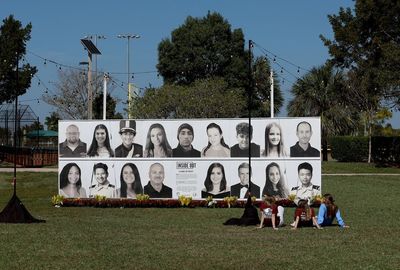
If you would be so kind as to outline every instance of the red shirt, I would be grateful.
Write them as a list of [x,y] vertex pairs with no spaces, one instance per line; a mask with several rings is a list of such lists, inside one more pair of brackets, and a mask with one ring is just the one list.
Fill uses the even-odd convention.
[[[295,213],[295,218],[298,217],[300,218],[300,221],[307,221],[306,218],[307,214],[306,213],[306,209],[302,208],[296,208]],[[315,213],[313,208],[310,208],[310,216],[311,218],[315,216]]]
[[266,202],[261,202],[260,207],[259,205],[260,210],[264,212],[266,214],[267,218],[271,218],[273,214],[276,215],[277,215],[278,212],[277,205],[271,205],[264,203]]

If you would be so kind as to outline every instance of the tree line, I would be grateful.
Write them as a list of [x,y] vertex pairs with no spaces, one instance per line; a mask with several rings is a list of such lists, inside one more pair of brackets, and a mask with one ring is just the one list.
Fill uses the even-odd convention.
[[[391,111],[400,109],[399,75],[400,57],[400,26],[399,22],[400,6],[397,1],[372,1],[356,0],[353,8],[340,8],[337,14],[327,15],[335,37],[330,39],[321,35],[321,40],[329,51],[330,57],[325,64],[313,68],[293,84],[291,91],[293,98],[288,104],[288,115],[294,117],[321,116],[323,145],[326,150],[329,136],[337,135],[360,134],[372,135],[385,120],[391,117]],[[183,24],[171,32],[171,37],[162,39],[158,46],[158,63],[156,67],[164,82],[161,87],[147,87],[143,95],[134,97],[130,110],[133,118],[181,118],[244,117],[248,115],[248,93],[252,93],[251,112],[254,117],[270,117],[270,84],[269,71],[272,64],[264,57],[253,57],[246,46],[243,30],[233,29],[228,21],[219,13],[210,12],[203,17],[187,17]],[[0,102],[12,101],[16,95],[23,95],[30,86],[32,76],[37,72],[36,68],[26,63],[19,67],[18,85],[15,85],[17,59],[26,53],[26,44],[29,40],[32,24],[23,25],[11,15],[4,20],[0,32]],[[60,71],[59,80],[56,84],[56,95],[44,94],[43,101],[58,108],[46,119],[52,127],[55,119],[83,119],[87,118],[85,106],[87,102],[87,77],[78,70]],[[93,105],[95,118],[102,118],[102,101],[101,80],[94,80],[95,101]],[[275,113],[279,113],[283,105],[283,98],[278,77],[274,76],[274,94]],[[115,112],[117,100],[108,95],[107,100],[108,107],[107,118],[122,118],[122,115]]]

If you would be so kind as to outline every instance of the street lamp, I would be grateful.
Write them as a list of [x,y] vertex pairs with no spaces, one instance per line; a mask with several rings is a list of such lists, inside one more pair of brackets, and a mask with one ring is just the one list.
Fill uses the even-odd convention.
[[120,38],[124,38],[127,39],[127,78],[128,96],[128,117],[130,120],[131,116],[130,109],[131,101],[131,97],[130,78],[130,53],[129,55],[130,49],[130,39],[139,39],[140,37],[140,35],[132,34],[120,34],[116,37]]
[[[88,39],[93,40],[94,38],[95,43],[96,48],[97,46],[97,40],[100,39],[104,39],[108,38],[104,35],[100,34],[89,34],[85,36],[84,35],[84,39]],[[97,82],[97,55],[95,55],[95,73],[94,71],[95,77],[95,81]],[[95,84],[97,87],[97,83]]]
[[88,64],[89,62],[88,69],[88,119],[92,119],[92,102],[93,104],[92,95],[91,75],[92,57],[93,53],[94,55],[101,54],[101,53],[97,48],[92,42],[91,40],[87,39],[80,39],[81,43],[84,47],[85,49],[88,53]]

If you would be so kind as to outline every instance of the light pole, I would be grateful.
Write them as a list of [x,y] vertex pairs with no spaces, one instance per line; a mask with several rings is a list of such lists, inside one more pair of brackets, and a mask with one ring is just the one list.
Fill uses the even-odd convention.
[[92,95],[92,86],[91,77],[92,55],[94,54],[96,55],[101,53],[97,48],[92,42],[91,40],[87,39],[82,39],[80,40],[85,49],[88,53],[88,64],[89,62],[88,68],[89,66],[88,75],[88,119],[92,119],[92,102],[93,104]]
[[[104,35],[100,34],[89,34],[85,36],[84,39],[92,39],[90,40],[94,39],[95,43],[96,48],[97,46],[97,40],[100,39],[104,39],[108,38]],[[95,84],[97,87],[97,55],[95,55],[95,80],[96,84]]]
[[132,118],[131,117],[131,112],[130,114],[131,108],[130,110],[131,101],[131,97],[130,78],[130,39],[139,39],[140,37],[140,35],[132,34],[121,34],[116,37],[120,38],[124,38],[127,39],[127,79],[128,97],[128,119]]

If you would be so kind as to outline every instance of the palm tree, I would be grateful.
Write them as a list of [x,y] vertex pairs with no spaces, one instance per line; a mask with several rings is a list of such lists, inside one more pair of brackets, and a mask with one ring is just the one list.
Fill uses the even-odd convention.
[[322,129],[322,147],[323,159],[325,162],[328,158],[328,136],[348,134],[353,128],[355,124],[354,119],[355,113],[352,106],[350,106],[349,98],[347,94],[346,79],[342,71],[335,70],[331,64],[327,63],[319,67],[315,67],[301,78],[292,86],[291,92],[295,98],[288,103],[288,115],[294,117],[299,117],[320,116]]
[[45,118],[45,125],[47,126],[47,130],[59,131],[58,130],[58,121],[61,119],[58,113],[56,112],[52,112],[50,115]]

